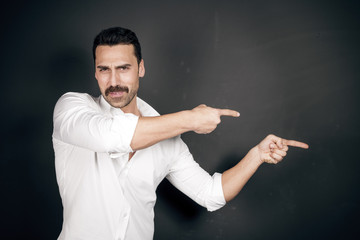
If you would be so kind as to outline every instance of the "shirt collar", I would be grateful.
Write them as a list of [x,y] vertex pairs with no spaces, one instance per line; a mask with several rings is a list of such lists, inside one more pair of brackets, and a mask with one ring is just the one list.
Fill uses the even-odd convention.
[[[137,98],[137,106],[142,116],[159,116],[160,114],[148,104],[144,101],[138,97]],[[100,97],[99,105],[102,110],[106,112],[110,112],[112,114],[126,114],[119,108],[115,108],[110,105],[104,98],[101,94]]]

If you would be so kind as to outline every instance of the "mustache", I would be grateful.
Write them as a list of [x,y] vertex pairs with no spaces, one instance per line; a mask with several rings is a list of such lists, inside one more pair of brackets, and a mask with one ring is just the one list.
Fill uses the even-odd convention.
[[105,94],[106,96],[111,92],[120,92],[118,91],[127,92],[128,94],[129,90],[128,87],[124,86],[116,85],[118,86],[113,87],[115,86],[111,86],[105,90]]

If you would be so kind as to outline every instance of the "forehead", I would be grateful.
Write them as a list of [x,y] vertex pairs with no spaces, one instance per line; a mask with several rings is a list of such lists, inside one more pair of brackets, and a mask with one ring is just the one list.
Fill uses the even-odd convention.
[[136,61],[136,57],[134,51],[134,46],[132,45],[126,45],[118,44],[120,45],[115,45],[111,46],[107,45],[100,45],[96,48],[95,52],[96,60],[96,64],[109,62],[118,61],[124,61],[129,62]]

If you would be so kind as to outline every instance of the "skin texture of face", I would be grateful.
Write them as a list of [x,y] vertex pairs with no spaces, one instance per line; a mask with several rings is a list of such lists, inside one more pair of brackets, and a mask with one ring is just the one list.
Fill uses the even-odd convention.
[[97,47],[95,53],[96,57],[95,64],[95,77],[97,80],[101,93],[107,102],[112,106],[116,108],[121,108],[126,113],[131,113],[138,114],[136,102],[136,98],[139,85],[139,77],[143,77],[145,73],[144,63],[142,59],[139,65],[134,54],[134,49],[133,45],[123,45],[119,44],[113,46],[101,45]]

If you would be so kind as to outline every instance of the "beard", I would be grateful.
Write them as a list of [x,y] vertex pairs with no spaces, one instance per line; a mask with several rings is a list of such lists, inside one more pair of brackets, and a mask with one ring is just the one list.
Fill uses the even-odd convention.
[[[133,100],[137,93],[137,89],[132,90],[130,91],[128,87],[124,86],[120,86],[118,85],[116,86],[111,86],[105,90],[104,95],[105,100],[112,106],[116,108],[121,108],[125,107],[130,104],[132,100]],[[109,94],[111,93],[114,93],[117,92],[121,92],[124,94],[121,96],[117,97],[113,97]]]

